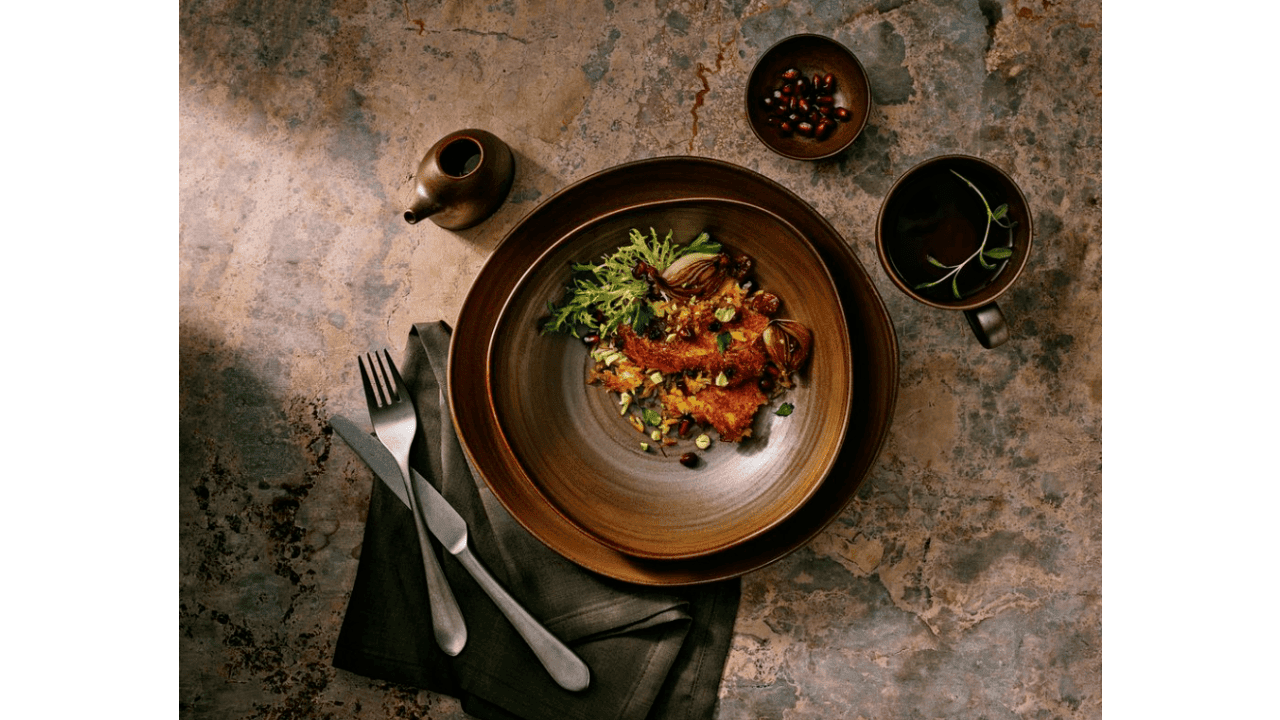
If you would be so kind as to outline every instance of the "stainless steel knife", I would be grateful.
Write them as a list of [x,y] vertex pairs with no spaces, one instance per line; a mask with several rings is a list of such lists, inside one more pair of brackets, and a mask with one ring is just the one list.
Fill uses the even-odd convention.
[[[411,468],[410,472],[428,529],[473,577],[530,647],[557,684],[570,691],[580,691],[588,687],[590,680],[589,668],[582,660],[527,612],[501,585],[469,550],[467,541],[468,533],[466,522],[434,487]],[[402,483],[389,481],[400,476],[398,467],[389,451],[369,434],[341,415],[334,415],[329,422],[337,433],[366,463],[386,486],[409,508],[410,502]]]

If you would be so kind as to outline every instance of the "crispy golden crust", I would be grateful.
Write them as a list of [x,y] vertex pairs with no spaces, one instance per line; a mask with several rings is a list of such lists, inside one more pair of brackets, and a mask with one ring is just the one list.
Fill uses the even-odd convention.
[[687,395],[677,388],[659,396],[668,415],[692,417],[695,422],[711,425],[724,441],[737,442],[751,435],[752,420],[757,409],[768,401],[768,397],[761,391],[756,383],[745,383],[732,387],[710,386],[693,395]]
[[663,409],[664,429],[682,418],[713,427],[724,441],[737,442],[751,435],[752,420],[758,408],[768,402],[768,394],[760,388],[760,378],[767,374],[776,374],[759,339],[770,318],[760,312],[736,283],[728,282],[712,297],[700,300],[670,300],[657,304],[657,317],[646,333],[637,333],[631,326],[620,327],[618,337],[619,357],[598,364],[590,379],[617,393],[629,393],[635,400],[656,396]]
[[[664,307],[672,313],[669,324],[679,329],[653,339],[636,333],[630,326],[623,326],[619,332],[620,342],[627,356],[641,366],[668,374],[701,372],[712,379],[724,371],[731,387],[759,378],[764,371],[767,358],[758,339],[770,320],[744,303],[741,289],[732,284],[720,295],[708,301],[689,304],[671,302]],[[726,308],[733,309],[733,319],[727,322],[718,321],[714,311]],[[728,344],[721,350],[719,337],[727,332]]]
[[619,393],[633,393],[642,386],[644,378],[643,370],[634,363],[623,360],[613,367],[606,367],[595,370],[589,379],[590,382],[599,382],[608,390]]

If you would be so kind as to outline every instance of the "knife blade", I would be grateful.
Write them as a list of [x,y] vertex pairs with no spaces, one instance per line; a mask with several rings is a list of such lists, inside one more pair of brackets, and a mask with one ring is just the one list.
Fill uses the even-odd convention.
[[[415,493],[420,500],[424,518],[430,532],[439,540],[449,553],[455,555],[466,548],[468,530],[465,521],[438,491],[414,469],[410,468]],[[375,474],[409,508],[410,500],[403,484],[394,482],[390,479],[400,476],[399,468],[390,452],[370,434],[361,430],[355,423],[341,415],[334,415],[331,419],[331,425],[342,439],[362,458]]]
[[[584,690],[590,683],[590,670],[583,661],[535,619],[501,585],[469,550],[467,539],[468,532],[465,520],[432,485],[411,467],[412,482],[428,529],[472,576],[527,643],[558,685],[570,691]],[[400,472],[391,453],[379,442],[342,415],[332,415],[330,424],[338,434],[365,462],[375,474],[407,507],[411,507],[408,495],[402,483],[391,482],[390,478],[399,478]]]
[[331,416],[330,424],[338,434],[366,464],[383,483],[407,508],[411,506],[404,483],[392,481],[400,477],[399,468],[389,450],[384,446],[370,433],[359,428],[355,423],[341,415]]

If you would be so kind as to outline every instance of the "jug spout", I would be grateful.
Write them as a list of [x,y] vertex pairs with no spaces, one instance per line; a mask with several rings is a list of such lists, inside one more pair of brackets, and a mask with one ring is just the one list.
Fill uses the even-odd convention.
[[416,190],[411,206],[404,212],[404,219],[410,224],[414,224],[438,212],[443,209],[443,205],[420,186]]

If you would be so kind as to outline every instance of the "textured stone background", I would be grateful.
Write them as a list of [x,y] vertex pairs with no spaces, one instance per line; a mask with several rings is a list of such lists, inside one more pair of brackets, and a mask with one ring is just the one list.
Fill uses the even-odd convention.
[[[901,341],[901,394],[890,439],[856,500],[812,545],[744,579],[744,597],[717,710],[720,718],[1099,718],[1101,714],[1101,4],[1096,0],[994,0],[547,2],[184,0],[180,1],[180,713],[183,718],[463,718],[455,700],[337,672],[328,664],[357,563],[371,475],[326,426],[329,414],[363,412],[354,355],[384,345],[399,357],[411,322],[454,318],[474,275],[505,231],[563,185],[617,163],[658,155],[689,154],[736,162],[775,179],[807,199],[841,231],[883,294]],[[891,180],[920,160],[950,151],[984,156],[1016,177],[1035,209],[1036,244],[1027,272],[1001,303],[1012,323],[1012,341],[995,351],[982,351],[959,316],[919,306],[892,288],[875,259],[873,222]],[[798,31],[832,35],[859,55],[869,72],[876,105],[862,138],[834,162],[802,164],[767,153],[744,125],[741,90],[753,61],[773,42]],[[416,163],[437,138],[461,127],[483,127],[505,139],[517,153],[518,173],[508,202],[485,224],[457,233],[400,219]]]

